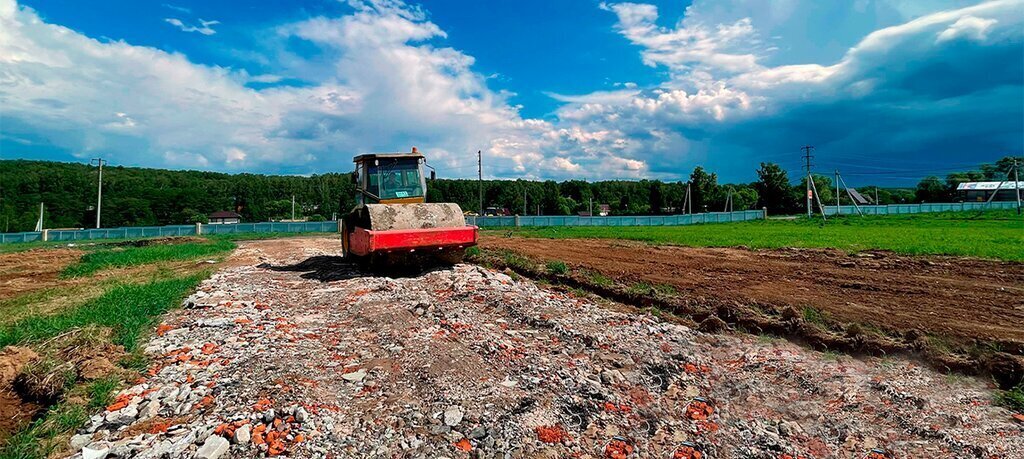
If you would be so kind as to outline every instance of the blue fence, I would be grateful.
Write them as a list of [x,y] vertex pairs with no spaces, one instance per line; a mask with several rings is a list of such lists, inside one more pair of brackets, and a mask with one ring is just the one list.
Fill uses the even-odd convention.
[[[173,225],[169,226],[143,227],[128,227],[74,230],[47,230],[47,241],[71,241],[105,239],[134,239],[160,237],[196,235],[197,225]],[[322,222],[281,222],[247,223],[215,225],[202,225],[200,230],[203,235],[247,233],[292,232],[338,232],[338,223],[334,221]],[[43,240],[43,232],[21,232],[19,233],[0,233],[0,243],[15,243],[39,241]]]
[[[889,215],[923,213],[958,211],[1005,209],[1015,209],[1018,204],[1014,201],[994,201],[990,203],[978,202],[943,203],[900,204],[860,206],[860,211],[866,215]],[[838,213],[845,215],[857,215],[857,207],[850,205],[838,206]],[[824,206],[825,215],[837,215],[837,206]]]
[[[669,226],[711,223],[727,223],[763,219],[766,215],[760,210],[717,212],[687,215],[586,217],[576,216],[501,216],[467,217],[467,223],[485,228],[556,226]],[[104,229],[64,230],[47,230],[47,241],[71,241],[105,239],[137,239],[142,238],[196,235],[196,228],[195,224],[149,227],[124,227]],[[214,225],[201,225],[202,235],[222,234],[286,232],[305,233],[338,231],[338,223],[334,221],[318,222],[275,222]],[[891,215],[951,211],[962,211],[1016,208],[1016,202],[1005,201],[986,204],[977,202],[885,205],[875,206],[860,206],[860,211],[867,215]],[[20,232],[16,233],[0,233],[0,243],[23,243],[43,240],[43,232]],[[852,215],[857,213],[855,206],[839,206],[838,213]],[[825,206],[825,215],[836,215],[837,206]]]
[[760,210],[721,212],[681,215],[651,216],[618,216],[596,217],[566,216],[501,216],[467,217],[467,223],[484,228],[491,228],[527,226],[670,226],[709,223],[717,223],[736,222],[760,219],[764,218],[764,212]]

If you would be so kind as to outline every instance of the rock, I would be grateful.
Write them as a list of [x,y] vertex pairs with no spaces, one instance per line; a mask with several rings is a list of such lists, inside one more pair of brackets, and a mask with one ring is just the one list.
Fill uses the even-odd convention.
[[71,437],[70,442],[70,446],[72,450],[77,452],[83,448],[92,441],[92,435],[86,434],[79,434]]
[[305,423],[308,418],[308,412],[304,408],[300,407],[295,410],[294,416],[296,421],[300,423]]
[[269,424],[274,420],[275,416],[275,412],[273,409],[269,409],[263,413],[263,419],[264,423]]
[[212,327],[225,328],[233,326],[234,322],[231,318],[217,318],[215,319],[202,319],[197,321],[197,325],[201,327]]
[[467,435],[471,439],[477,440],[486,437],[487,433],[486,429],[482,426],[477,426]]
[[360,382],[364,380],[368,372],[364,369],[361,369],[354,372],[346,373],[341,376],[344,380],[351,382]]
[[203,445],[197,452],[194,459],[216,459],[229,450],[230,446],[229,441],[219,436],[210,436]]
[[103,459],[109,454],[110,450],[109,445],[101,443],[99,444],[94,443],[88,446],[84,447],[81,451],[83,459]]
[[94,357],[82,363],[79,367],[79,375],[86,380],[94,380],[102,378],[116,371],[117,368],[106,358],[102,357]]
[[108,413],[105,418],[107,423],[118,425],[128,424],[135,420],[138,414],[138,409],[136,405],[130,405],[122,409]]
[[444,420],[444,424],[450,427],[456,426],[463,421],[464,414],[461,407],[456,406],[452,406],[445,410],[443,416]]
[[236,444],[246,444],[251,440],[250,424],[245,424],[235,430],[234,436],[234,440]]
[[159,413],[160,406],[160,402],[156,400],[151,400],[141,403],[139,410],[139,419],[144,420],[156,417]]

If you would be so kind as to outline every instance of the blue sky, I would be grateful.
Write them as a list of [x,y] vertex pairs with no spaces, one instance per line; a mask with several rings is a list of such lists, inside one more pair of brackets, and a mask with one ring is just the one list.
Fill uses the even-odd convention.
[[0,157],[79,161],[102,155],[114,164],[227,171],[304,174],[348,170],[352,156],[363,152],[404,150],[416,144],[445,177],[475,176],[475,150],[485,151],[485,175],[498,178],[683,179],[698,164],[717,172],[723,181],[752,181],[759,161],[777,162],[798,175],[801,144],[815,144],[819,171],[841,170],[853,183],[908,184],[1024,150],[1024,2],[1019,0],[973,1],[862,0],[826,2],[808,0],[621,3],[584,0],[495,2],[452,0],[403,3],[397,0],[227,2],[23,1],[0,0]]

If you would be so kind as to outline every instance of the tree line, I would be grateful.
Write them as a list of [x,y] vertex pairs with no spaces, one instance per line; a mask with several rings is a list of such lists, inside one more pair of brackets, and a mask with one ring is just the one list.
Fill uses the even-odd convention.
[[[786,171],[774,163],[761,163],[757,171],[758,180],[750,183],[719,183],[717,175],[697,166],[689,176],[690,202],[686,198],[687,182],[650,180],[561,181],[438,179],[428,183],[428,202],[456,202],[466,211],[478,211],[482,185],[484,207],[496,207],[517,214],[572,215],[592,209],[596,215],[600,204],[608,205],[612,215],[640,215],[684,213],[689,208],[695,212],[724,211],[729,200],[734,210],[767,208],[771,214],[791,214],[803,211],[806,176],[794,185]],[[331,173],[308,176],[289,176],[186,171],[110,166],[104,168],[102,216],[103,227],[204,223],[211,212],[223,210],[237,211],[246,222],[278,220],[291,217],[293,195],[296,217],[325,221],[354,207],[354,188],[348,173]],[[92,227],[95,220],[97,170],[87,164],[3,159],[0,163],[0,225],[4,232],[29,231],[35,227],[40,201],[45,205],[44,226],[48,228],[73,228]],[[927,177],[914,189],[877,188],[879,204],[953,201],[955,185],[960,179],[985,180],[998,178],[1012,161],[1009,157],[976,171],[951,174],[944,182],[936,177]],[[835,203],[835,188],[830,177],[815,174],[813,181],[825,204]],[[874,197],[875,187],[858,188],[865,196]],[[840,202],[849,204],[844,192]]]

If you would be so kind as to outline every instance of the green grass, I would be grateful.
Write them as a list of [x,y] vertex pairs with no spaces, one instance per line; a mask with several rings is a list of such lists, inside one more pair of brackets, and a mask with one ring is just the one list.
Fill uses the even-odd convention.
[[670,296],[678,293],[676,289],[673,286],[665,284],[654,284],[642,281],[630,285],[627,290],[631,293],[637,295],[663,295]]
[[515,234],[528,237],[557,238],[598,238],[635,240],[651,243],[703,247],[721,247],[744,246],[756,248],[806,247],[811,248],[836,248],[850,252],[869,250],[885,250],[914,255],[932,254],[966,256],[1024,262],[1024,219],[1011,210],[982,212],[959,212],[882,216],[847,216],[831,218],[824,224],[820,219],[766,220],[732,223],[656,227],[552,227],[520,229]]
[[86,389],[86,393],[89,401],[87,406],[89,409],[96,410],[110,405],[114,400],[114,391],[119,388],[121,381],[115,377],[108,377],[92,382]]
[[61,273],[62,277],[78,277],[90,275],[98,271],[109,268],[139,266],[164,261],[189,260],[217,256],[233,250],[236,246],[231,240],[221,238],[213,239],[208,242],[190,242],[178,244],[158,244],[138,247],[110,248],[97,250],[84,254],[78,262],[65,268]]
[[7,345],[41,341],[73,329],[93,324],[113,328],[113,343],[123,345],[128,352],[134,349],[141,334],[146,327],[152,324],[156,317],[174,307],[207,276],[207,272],[177,278],[156,280],[141,284],[125,284],[116,286],[94,299],[52,315],[28,317],[0,328],[0,348]]
[[827,320],[826,313],[815,308],[811,306],[804,306],[802,310],[802,315],[804,320],[809,323],[825,326]]
[[1024,382],[1011,390],[999,392],[996,397],[996,403],[1018,413],[1024,414]]
[[53,440],[58,436],[65,433],[72,432],[85,425],[88,419],[88,414],[83,406],[63,403],[50,408],[42,418],[36,420],[26,428],[14,433],[0,449],[0,459],[42,459],[48,457],[59,445]]
[[585,275],[589,281],[595,285],[603,287],[607,287],[613,285],[614,281],[610,278],[602,274],[595,271],[587,272]]
[[552,274],[561,275],[568,273],[568,268],[566,264],[561,261],[553,260],[547,262],[546,265],[547,271]]

